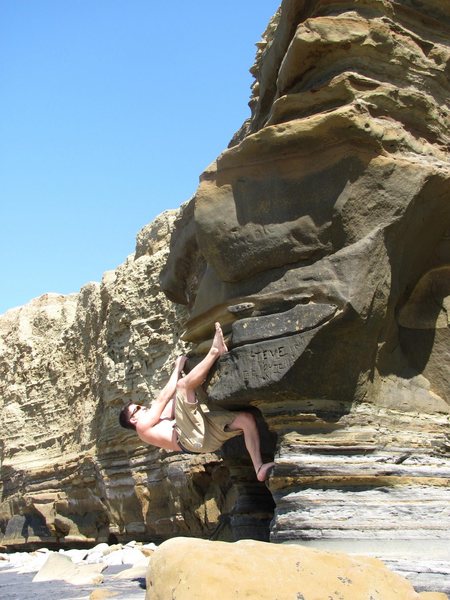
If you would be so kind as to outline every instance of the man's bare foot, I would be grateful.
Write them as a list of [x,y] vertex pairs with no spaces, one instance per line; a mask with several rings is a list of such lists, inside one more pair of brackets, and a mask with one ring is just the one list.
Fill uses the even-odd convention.
[[227,352],[228,350],[223,337],[223,333],[220,325],[217,321],[215,324],[215,333],[214,338],[212,344],[212,348],[216,348],[219,352],[219,356]]
[[269,477],[271,471],[274,467],[275,466],[275,462],[271,462],[269,463],[265,463],[261,465],[258,469],[256,473],[258,481],[263,482]]

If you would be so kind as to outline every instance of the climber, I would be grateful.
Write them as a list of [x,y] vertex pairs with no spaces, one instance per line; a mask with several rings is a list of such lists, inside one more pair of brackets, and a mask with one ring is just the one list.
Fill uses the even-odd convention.
[[208,412],[202,410],[196,398],[195,390],[204,383],[210,369],[220,356],[228,351],[220,325],[216,322],[214,339],[207,356],[187,374],[182,375],[187,356],[180,356],[176,359],[174,369],[167,383],[150,408],[130,402],[120,411],[119,422],[123,427],[135,430],[140,439],[149,444],[168,450],[190,453],[204,453],[216,451],[229,439],[242,434],[258,480],[265,482],[274,466],[273,462],[263,463],[260,451],[260,439],[254,416],[248,412],[233,412],[221,409]]

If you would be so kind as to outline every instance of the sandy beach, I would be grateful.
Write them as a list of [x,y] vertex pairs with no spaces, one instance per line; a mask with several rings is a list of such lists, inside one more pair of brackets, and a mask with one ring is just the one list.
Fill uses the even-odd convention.
[[63,581],[33,582],[34,573],[19,573],[14,569],[4,566],[0,566],[0,599],[5,600],[29,600],[33,599],[40,600],[102,600],[113,596],[115,600],[145,600],[145,577],[136,576],[130,579],[121,579],[116,576],[131,568],[125,565],[120,566],[108,567],[102,574],[104,578],[103,583],[95,585],[71,585]]
[[[91,558],[97,562],[102,562],[98,576],[84,578],[80,585],[69,583],[70,578],[64,576],[60,568],[65,568],[65,562],[75,569],[83,565],[78,573],[86,569],[86,560],[78,560],[76,565],[68,556],[70,551],[66,553],[66,557],[51,553],[22,553],[3,555],[0,564],[0,599],[5,600],[27,600],[31,598],[41,600],[102,600],[113,597],[117,600],[145,600],[145,581],[148,559],[141,555],[144,560],[139,559],[140,551],[135,548],[130,552],[130,548],[123,548],[105,555],[96,556],[95,550],[85,551],[86,558],[90,551]],[[50,556],[59,560],[51,562],[50,572],[46,571],[45,562]],[[140,564],[130,564],[133,557],[138,560]],[[102,552],[108,552],[109,548],[105,544]],[[43,578],[48,580],[35,581]],[[109,560],[110,564],[103,562]],[[74,570],[72,577],[76,576]],[[101,550],[101,546],[96,547]]]

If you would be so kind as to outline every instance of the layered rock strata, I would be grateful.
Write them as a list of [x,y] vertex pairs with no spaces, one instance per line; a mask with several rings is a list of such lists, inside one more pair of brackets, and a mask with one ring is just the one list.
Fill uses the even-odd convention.
[[445,1],[396,0],[285,0],[267,29],[252,70],[255,77],[251,102],[252,115],[227,148],[203,174],[196,194],[174,234],[162,281],[168,297],[189,307],[185,339],[197,344],[199,354],[214,320],[224,323],[231,352],[221,359],[208,389],[211,401],[227,407],[252,406],[258,408],[276,439],[275,472],[269,483],[277,505],[270,532],[272,541],[295,541],[336,548],[353,546],[389,557],[400,567],[402,558],[415,556],[417,572],[425,566],[445,586],[450,530],[449,460],[450,346],[449,312],[450,276],[450,5]]
[[233,502],[228,473],[219,454],[190,458],[145,447],[135,435],[119,427],[118,411],[130,400],[147,404],[164,383],[176,355],[186,349],[179,339],[185,317],[185,309],[172,305],[159,290],[158,276],[168,251],[168,241],[176,213],[169,211],[139,233],[135,255],[114,271],[106,273],[101,284],[89,283],[77,294],[66,296],[49,294],[0,316],[0,389],[2,429],[0,495],[0,544],[10,547],[89,545],[98,542],[135,539],[160,540],[178,534],[208,536],[218,527],[224,506]]

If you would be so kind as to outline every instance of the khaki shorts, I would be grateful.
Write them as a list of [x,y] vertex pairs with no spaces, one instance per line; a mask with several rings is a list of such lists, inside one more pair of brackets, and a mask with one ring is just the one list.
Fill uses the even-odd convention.
[[205,408],[202,408],[199,402],[189,403],[183,395],[177,392],[175,406],[175,419],[176,423],[175,430],[177,431],[179,442],[184,449],[190,452],[201,453],[213,452],[217,450],[228,440],[234,437],[242,434],[242,430],[231,431],[226,428],[237,418],[237,414],[223,409],[210,411]]

